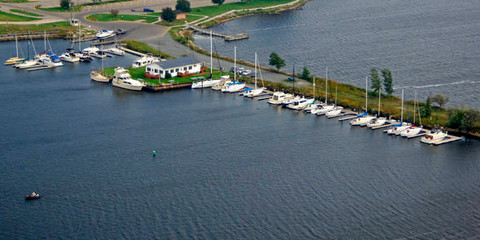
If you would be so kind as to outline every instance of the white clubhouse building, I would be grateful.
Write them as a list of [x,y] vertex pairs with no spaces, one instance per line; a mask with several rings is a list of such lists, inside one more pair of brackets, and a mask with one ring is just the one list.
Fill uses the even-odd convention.
[[200,73],[202,65],[201,61],[193,57],[185,57],[181,58],[170,60],[154,63],[146,66],[146,71],[150,75],[158,76],[161,78],[165,78],[165,74],[168,72],[173,77],[177,76],[180,73],[187,73],[191,74]]

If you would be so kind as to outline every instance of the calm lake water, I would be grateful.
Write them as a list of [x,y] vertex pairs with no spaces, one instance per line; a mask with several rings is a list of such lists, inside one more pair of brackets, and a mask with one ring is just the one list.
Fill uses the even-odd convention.
[[[291,72],[295,62],[298,73],[306,65],[314,75],[325,76],[325,67],[329,66],[330,78],[363,87],[365,76],[369,74],[370,68],[375,67],[379,69],[387,68],[392,71],[398,95],[400,88],[406,88],[406,98],[414,99],[413,87],[418,87],[419,96],[423,100],[429,95],[440,93],[450,97],[452,105],[466,104],[479,109],[480,97],[480,1],[474,0],[451,1],[447,0],[426,0],[422,1],[404,0],[393,0],[389,1],[379,0],[340,0],[336,1],[312,0],[300,10],[287,11],[278,15],[262,15],[245,17],[216,26],[212,29],[219,32],[234,33],[244,32],[249,34],[249,40],[227,42],[220,39],[215,40],[217,50],[220,54],[233,57],[233,46],[237,45],[237,57],[253,62],[255,50],[259,53],[260,62],[267,67],[269,54],[274,51],[286,60],[287,65],[284,69]],[[210,49],[208,36],[196,36],[196,43],[205,49]]]
[[[245,99],[234,94],[187,89],[162,93],[132,92],[89,81],[88,71],[100,64],[96,63],[69,65],[53,70],[34,72],[19,71],[2,65],[0,83],[1,134],[0,141],[0,239],[311,239],[477,239],[480,235],[480,145],[478,141],[459,142],[438,147],[426,146],[415,140],[397,138],[363,128],[352,128],[349,124],[271,106],[264,101]],[[110,66],[131,64],[133,57],[111,58],[106,64]],[[10,56],[14,43],[0,43],[0,56]],[[41,200],[25,202],[24,195],[35,190],[44,196]],[[52,41],[57,50],[67,46],[64,41]],[[158,150],[158,156],[152,157],[152,150]]]

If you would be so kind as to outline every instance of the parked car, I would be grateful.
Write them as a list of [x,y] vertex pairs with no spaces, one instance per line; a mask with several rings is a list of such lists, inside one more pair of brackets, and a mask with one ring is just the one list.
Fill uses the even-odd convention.
[[240,74],[244,76],[247,76],[252,73],[252,71],[247,69],[245,70],[243,70]]
[[144,8],[143,11],[146,12],[154,12],[154,10],[149,8]]

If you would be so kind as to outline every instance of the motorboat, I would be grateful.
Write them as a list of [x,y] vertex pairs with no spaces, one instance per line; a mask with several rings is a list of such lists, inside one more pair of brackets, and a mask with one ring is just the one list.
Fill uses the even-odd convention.
[[116,47],[112,47],[112,48],[105,49],[104,51],[111,54],[119,56],[123,56],[125,55],[125,51],[120,49]]
[[331,111],[325,113],[325,116],[328,118],[332,118],[340,116],[341,112],[342,114],[343,108],[344,107],[338,106],[337,107],[333,107],[335,108]]
[[107,83],[110,82],[110,78],[106,76],[102,73],[98,71],[92,71],[90,75],[91,80],[99,82]]
[[155,57],[154,57],[150,54],[148,54],[146,55],[136,59],[132,65],[132,68],[138,68],[146,66],[155,62],[159,62],[159,59]]
[[64,53],[59,56],[60,60],[67,62],[73,63],[75,62],[79,62],[80,60],[80,59],[75,53],[71,52],[66,52]]
[[108,55],[103,51],[98,51],[96,52],[91,54],[90,56],[95,57],[101,59],[108,57]]
[[54,55],[50,57],[51,63],[52,63],[54,67],[58,67],[63,66],[63,64],[61,60],[58,56]]
[[32,194],[26,195],[25,200],[35,200],[40,198],[40,194],[34,192],[30,193]]
[[96,39],[105,39],[113,37],[116,35],[114,31],[112,30],[107,30],[103,29],[105,30],[101,30],[97,32],[95,36],[98,38]]
[[145,84],[138,80],[134,80],[131,76],[127,70],[121,67],[117,67],[116,69],[115,67],[115,72],[112,81],[112,85],[117,87],[135,91],[140,91],[145,85]]
[[86,54],[80,53],[76,55],[79,56],[81,62],[89,62],[93,61],[93,57],[90,56]]
[[424,130],[422,129],[424,128],[420,127],[413,126],[409,128],[403,131],[402,131],[400,135],[403,137],[411,137],[415,136],[419,134]]
[[383,126],[387,121],[388,120],[384,117],[377,117],[375,120],[368,123],[367,122],[367,127],[370,128]]
[[393,127],[389,129],[385,132],[389,135],[399,135],[404,131],[412,127],[410,124],[402,122],[399,123],[399,124],[392,126]]
[[311,99],[307,99],[304,97],[303,97],[299,99],[294,101],[292,104],[288,105],[287,104],[287,108],[294,110],[298,110],[298,111],[302,110],[308,105],[309,105],[313,104],[315,100],[313,98]]
[[333,105],[322,104],[320,108],[316,108],[311,110],[310,113],[313,114],[317,115],[318,116],[323,115],[330,111],[334,110],[335,106]]
[[[205,79],[201,79],[194,82],[193,82],[191,87],[192,89],[209,88],[216,84],[221,82],[223,80],[221,79],[211,79],[203,80]],[[223,76],[220,78],[224,78],[229,79],[229,76]]]
[[293,95],[291,94],[287,94],[283,92],[279,91],[275,91],[272,96],[269,98],[268,103],[274,105],[281,105],[283,101],[289,99],[293,98]]
[[427,134],[421,138],[421,142],[424,143],[429,144],[433,144],[438,141],[445,139],[448,135],[448,132],[446,132],[440,129],[433,129],[431,133]]
[[281,103],[282,107],[286,107],[291,104],[295,102],[295,101],[300,99],[302,97],[298,96],[294,96],[294,94],[292,98],[285,98]]
[[42,63],[37,59],[33,59],[31,60],[27,60],[25,61],[14,65],[15,68],[22,69],[26,69],[35,67],[42,66]]
[[365,116],[355,118],[350,121],[350,124],[353,126],[367,126],[367,124],[373,120],[377,119],[376,118],[375,116],[371,116],[366,114],[362,114]]
[[85,54],[89,55],[91,54],[98,53],[96,52],[100,51],[100,49],[94,46],[90,46],[92,47],[88,47],[82,50],[82,53]]

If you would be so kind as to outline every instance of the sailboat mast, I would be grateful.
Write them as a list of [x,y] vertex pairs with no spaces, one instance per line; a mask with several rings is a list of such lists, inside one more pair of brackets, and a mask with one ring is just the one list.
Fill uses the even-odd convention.
[[415,89],[415,95],[414,100],[415,98],[414,103],[414,108],[413,112],[414,118],[413,122],[415,125],[416,121],[416,102],[417,94],[416,96],[417,93]]
[[[101,68],[103,72],[104,66],[104,58],[101,58]],[[103,44],[101,44],[101,50],[103,54]]]
[[366,100],[365,98],[366,104],[366,113],[368,113],[368,75],[366,78],[366,86],[365,90]]
[[401,111],[401,121],[403,124],[403,114],[404,100],[404,89],[402,89],[402,96]]
[[338,90],[337,92],[338,86],[338,81],[336,85],[335,98],[335,106],[337,106],[337,100]]
[[328,67],[326,67],[326,72],[325,83],[326,93],[325,100],[325,104],[328,104],[328,100],[327,102],[328,96]]
[[257,52],[255,52],[255,66],[254,70],[255,76],[255,89],[257,89]]
[[44,52],[47,53],[47,47],[46,36],[46,32],[44,29]]
[[234,82],[236,82],[237,67],[236,64],[236,46],[234,46]]
[[313,79],[313,98],[315,102],[316,87],[316,81],[315,83],[316,80],[314,76]]
[[81,31],[80,24],[81,24],[79,20],[78,25],[78,36],[79,48],[79,52],[83,51],[82,50],[81,47]]
[[292,83],[293,87],[293,94],[295,94],[295,63],[293,66],[293,76],[292,77],[293,79]]
[[379,97],[378,112],[378,116],[376,117],[380,117],[381,103],[381,87],[379,90]]
[[211,67],[210,71],[211,79],[213,76],[213,34],[211,30],[210,33],[210,50],[211,48],[210,55],[210,69]]
[[15,35],[16,50],[16,57],[18,58],[19,57],[18,50],[18,46],[17,35]]

